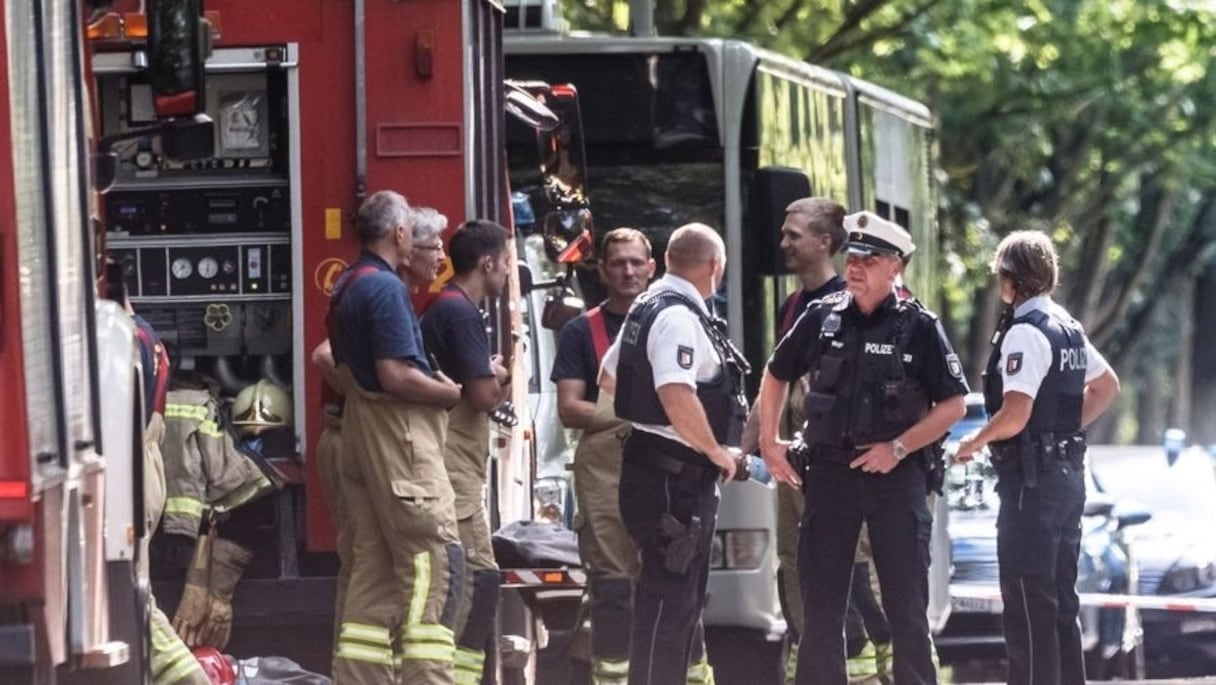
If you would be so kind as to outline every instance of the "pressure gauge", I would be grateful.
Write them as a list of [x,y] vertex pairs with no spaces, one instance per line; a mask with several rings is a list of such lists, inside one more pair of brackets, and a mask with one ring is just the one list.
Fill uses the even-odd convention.
[[225,259],[222,264],[222,268],[223,272],[226,276],[232,276],[236,271],[236,266],[235,262],[229,259]]
[[197,267],[199,276],[205,279],[211,279],[218,273],[218,262],[213,258],[209,257],[205,257],[199,261]]
[[137,167],[141,169],[148,169],[152,167],[155,159],[153,153],[148,150],[141,150],[136,153],[134,160]]
[[189,260],[185,258],[176,258],[171,265],[171,271],[173,276],[178,279],[185,279],[191,276],[193,272],[193,266]]

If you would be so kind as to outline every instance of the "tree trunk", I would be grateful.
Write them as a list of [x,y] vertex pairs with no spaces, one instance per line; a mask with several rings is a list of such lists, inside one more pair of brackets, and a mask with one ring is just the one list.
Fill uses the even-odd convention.
[[1208,268],[1196,283],[1194,299],[1194,336],[1203,336],[1202,343],[1194,346],[1189,372],[1178,377],[1181,385],[1190,384],[1192,394],[1191,437],[1193,443],[1207,445],[1216,444],[1216,348],[1209,344],[1211,332],[1216,330],[1216,265]]

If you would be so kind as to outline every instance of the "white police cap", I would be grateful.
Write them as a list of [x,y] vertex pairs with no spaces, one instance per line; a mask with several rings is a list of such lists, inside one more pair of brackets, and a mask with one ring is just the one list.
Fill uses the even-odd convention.
[[863,211],[844,216],[843,226],[848,233],[847,250],[854,254],[884,254],[898,256],[905,259],[916,250],[909,232],[897,224],[869,211]]

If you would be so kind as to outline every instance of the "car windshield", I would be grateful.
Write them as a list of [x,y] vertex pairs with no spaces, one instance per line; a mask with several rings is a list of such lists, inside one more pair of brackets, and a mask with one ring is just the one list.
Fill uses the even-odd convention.
[[1211,459],[1202,449],[1192,449],[1182,452],[1174,464],[1169,466],[1161,446],[1119,448],[1096,446],[1089,449],[1090,458],[1100,490],[1117,498],[1137,501],[1152,511],[1156,523],[1166,518],[1185,518],[1191,520],[1216,520],[1216,478]]

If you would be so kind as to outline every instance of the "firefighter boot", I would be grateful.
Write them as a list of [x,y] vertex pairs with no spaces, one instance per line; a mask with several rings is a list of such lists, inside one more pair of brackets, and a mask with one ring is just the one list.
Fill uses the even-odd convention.
[[456,642],[455,661],[455,685],[477,685],[481,683],[486,664],[487,647],[493,643],[494,632],[496,628],[500,578],[498,571],[488,570],[477,570],[472,573],[472,584],[473,588],[471,606],[464,629]]
[[230,636],[232,624],[232,608],[231,604],[235,586],[252,556],[252,551],[230,541],[218,538],[213,542],[212,561],[209,588],[209,599],[210,607],[207,619],[201,632],[201,644],[213,646],[221,650],[226,646]]
[[186,645],[191,648],[200,644],[200,633],[207,620],[210,607],[208,589],[210,574],[212,547],[212,539],[210,535],[202,535],[197,539],[191,564],[187,571],[183,592],[172,622],[172,627]]
[[632,580],[628,578],[593,576],[589,580],[591,627],[592,681],[593,685],[624,685],[628,674],[632,608]]

